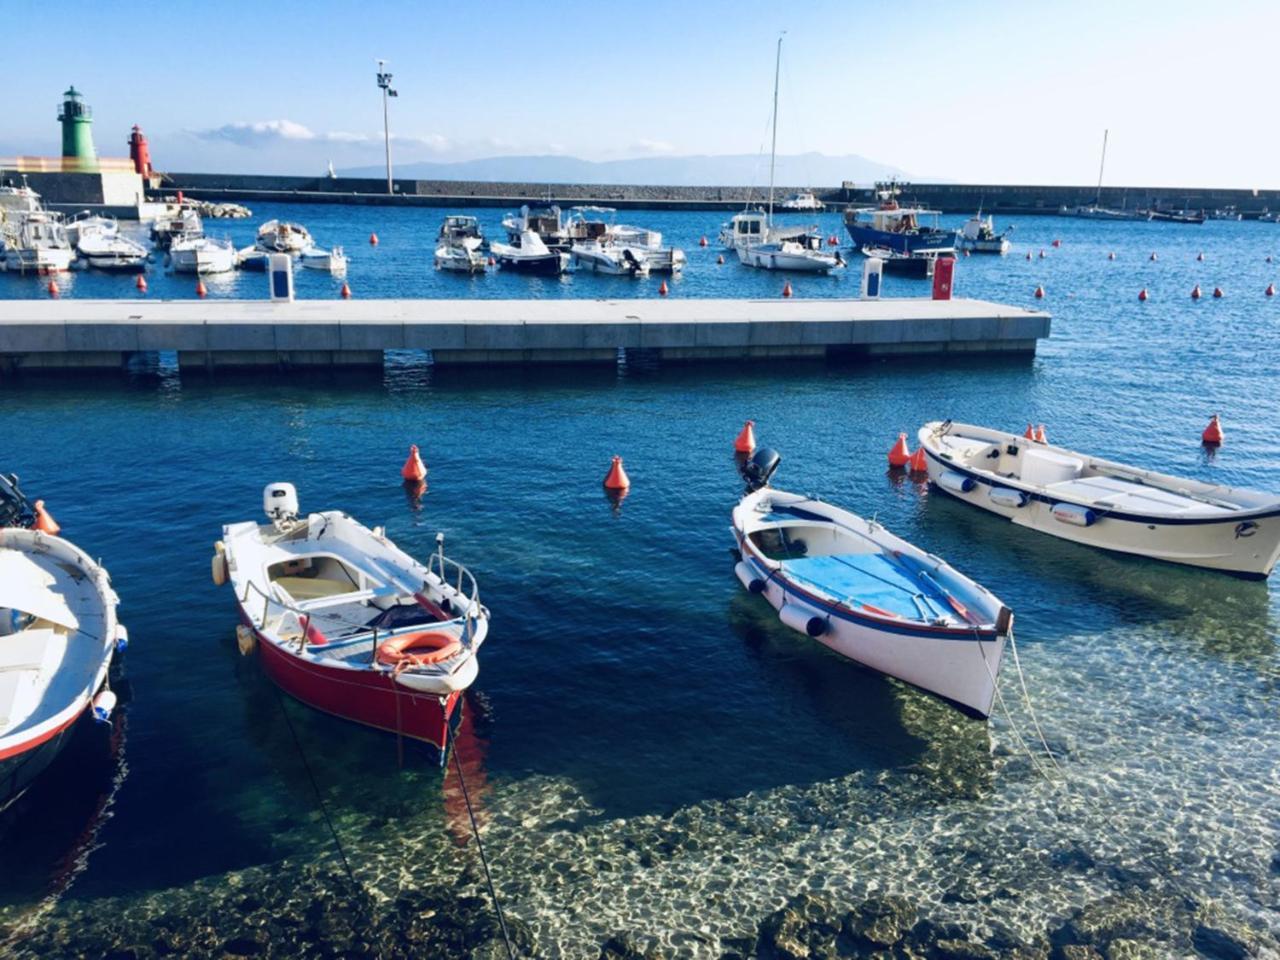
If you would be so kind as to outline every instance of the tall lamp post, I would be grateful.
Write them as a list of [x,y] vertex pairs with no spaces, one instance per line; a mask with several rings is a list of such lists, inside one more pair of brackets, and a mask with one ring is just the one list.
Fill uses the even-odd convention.
[[398,96],[398,92],[391,87],[392,74],[384,71],[386,60],[378,59],[377,85],[382,92],[382,98],[384,117],[384,137],[387,179],[387,190],[389,195],[394,192],[393,187],[389,133],[389,121],[388,98]]

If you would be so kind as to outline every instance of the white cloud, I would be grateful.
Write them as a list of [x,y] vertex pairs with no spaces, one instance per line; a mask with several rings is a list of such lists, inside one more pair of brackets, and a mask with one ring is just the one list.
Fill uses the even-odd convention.
[[[191,131],[191,135],[201,140],[226,142],[245,147],[258,148],[275,144],[303,142],[321,144],[342,144],[347,145],[382,144],[383,133],[362,133],[342,131],[316,132],[302,124],[286,119],[249,122],[239,121],[208,129]],[[448,138],[438,134],[422,136],[401,135],[393,132],[391,139],[397,145],[424,149],[433,153],[447,153],[455,148],[455,144]]]
[[645,138],[641,138],[630,146],[630,151],[634,153],[647,154],[670,154],[675,152],[675,146],[669,142],[665,141]]

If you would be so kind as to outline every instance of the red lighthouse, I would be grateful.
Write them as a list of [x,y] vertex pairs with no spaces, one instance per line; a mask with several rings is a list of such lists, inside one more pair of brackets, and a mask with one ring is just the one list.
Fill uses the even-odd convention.
[[134,125],[129,139],[130,157],[133,162],[136,172],[144,177],[150,177],[152,170],[148,143],[138,124]]

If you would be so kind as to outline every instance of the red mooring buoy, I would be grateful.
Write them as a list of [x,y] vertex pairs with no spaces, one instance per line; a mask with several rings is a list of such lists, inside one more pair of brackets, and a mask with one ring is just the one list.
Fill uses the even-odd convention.
[[1193,287],[1190,295],[1193,300],[1197,300],[1201,298],[1202,294],[1200,286],[1198,284]]
[[1222,444],[1224,440],[1224,433],[1218,414],[1213,414],[1209,423],[1202,433],[1202,443],[1206,445],[1216,446]]
[[1264,292],[1265,296],[1270,297],[1275,296],[1275,287],[1273,282],[1266,287]]
[[660,284],[658,290],[659,296],[667,296],[669,291],[668,286],[664,279]]
[[785,281],[780,295],[785,298],[791,297],[793,292],[791,284],[789,280]]
[[140,274],[137,275],[135,283],[136,288],[139,292],[144,293],[147,291],[148,286],[144,275]]
[[751,454],[754,450],[756,446],[756,441],[754,435],[754,420],[747,420],[734,442],[734,449],[736,453]]
[[47,287],[47,291],[50,297],[57,298],[60,296],[60,291],[56,280],[51,279],[48,283]]
[[353,295],[348,283],[344,281],[340,290],[340,296],[344,299],[350,299]]
[[1061,239],[1055,238],[1052,242],[1052,246],[1055,248],[1060,248],[1062,243]]
[[708,246],[708,240],[704,234],[700,239],[699,246],[704,248]]
[[625,490],[629,488],[630,484],[629,478],[624,470],[622,457],[614,455],[612,459],[610,468],[603,482],[605,488],[611,490]]
[[907,442],[907,437],[906,433],[899,433],[898,438],[888,453],[887,457],[890,467],[895,468],[901,468],[906,466],[910,460],[911,454]]
[[410,445],[407,458],[402,467],[401,476],[403,480],[416,483],[424,480],[427,474],[427,468],[421,458],[418,445]]
[[1037,299],[1043,299],[1045,296],[1045,291],[1043,286],[1036,286],[1034,293],[1034,297]]
[[914,474],[927,474],[927,455],[923,445],[918,447],[911,457],[909,463],[909,471]]
[[374,246],[378,245],[379,241],[378,235],[374,232],[371,232],[369,239],[370,245]]
[[195,289],[195,293],[200,298],[206,297],[208,292],[207,288],[202,279],[198,279]]
[[1216,299],[1220,299],[1224,297],[1224,293],[1221,287],[1215,286],[1212,296]]
[[1146,302],[1148,299],[1148,293],[1146,288],[1141,288],[1138,294],[1138,298],[1139,302]]

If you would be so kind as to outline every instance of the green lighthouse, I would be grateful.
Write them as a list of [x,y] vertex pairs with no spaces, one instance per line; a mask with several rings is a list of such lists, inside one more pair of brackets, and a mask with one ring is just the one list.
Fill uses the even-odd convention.
[[81,168],[96,168],[96,153],[91,136],[92,110],[83,100],[81,94],[72,86],[64,94],[64,100],[59,109],[58,118],[62,125],[62,154],[64,158],[75,158]]

